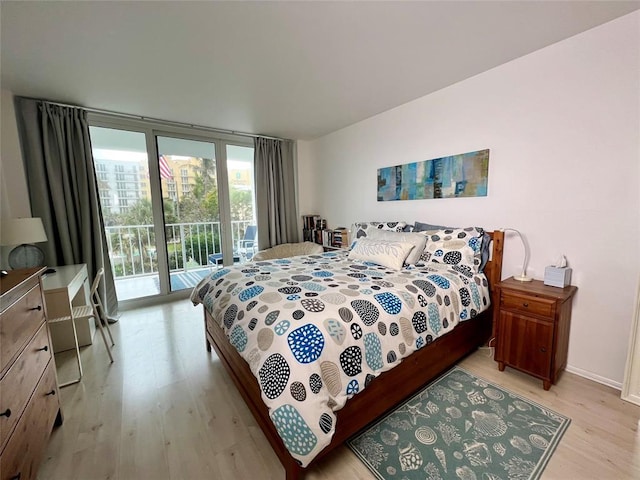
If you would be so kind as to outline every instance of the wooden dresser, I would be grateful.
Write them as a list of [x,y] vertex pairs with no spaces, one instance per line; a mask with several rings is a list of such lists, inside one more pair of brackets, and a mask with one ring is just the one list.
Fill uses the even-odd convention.
[[10,271],[7,276],[0,278],[0,480],[26,480],[35,478],[54,424],[62,424],[62,414],[59,399],[55,366],[52,356],[51,344],[45,318],[46,314],[40,279],[44,267]]
[[561,288],[544,285],[542,281],[520,282],[512,277],[498,284],[499,296],[499,305],[494,310],[497,341],[495,356],[500,371],[504,371],[505,365],[518,369],[543,380],[543,387],[546,391],[555,383],[560,373],[566,366],[567,362],[572,304],[572,299],[578,289],[574,285]]

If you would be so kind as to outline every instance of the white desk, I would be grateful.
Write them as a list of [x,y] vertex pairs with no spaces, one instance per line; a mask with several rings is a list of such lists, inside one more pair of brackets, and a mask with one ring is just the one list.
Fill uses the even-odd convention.
[[[55,273],[43,275],[42,283],[48,319],[71,315],[71,306],[90,305],[90,288],[86,264],[51,267],[57,271]],[[49,325],[54,353],[75,348],[72,325],[68,321]],[[95,332],[95,322],[93,318],[86,318],[82,319],[75,319],[79,347],[92,344],[93,336]]]

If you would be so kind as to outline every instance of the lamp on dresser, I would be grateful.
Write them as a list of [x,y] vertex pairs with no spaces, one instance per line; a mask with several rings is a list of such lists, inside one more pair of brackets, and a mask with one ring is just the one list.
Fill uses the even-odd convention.
[[44,265],[44,253],[35,243],[47,242],[47,238],[41,218],[17,218],[6,220],[2,222],[0,234],[0,245],[7,246],[17,245],[8,255],[9,264],[12,269],[32,268]]
[[530,254],[529,246],[526,240],[523,236],[518,230],[511,228],[501,228],[500,231],[505,232],[514,232],[520,239],[523,245],[525,254],[522,266],[522,270],[520,275],[515,275],[513,278],[518,281],[523,282],[530,282],[534,279],[526,275],[526,270],[528,265]]

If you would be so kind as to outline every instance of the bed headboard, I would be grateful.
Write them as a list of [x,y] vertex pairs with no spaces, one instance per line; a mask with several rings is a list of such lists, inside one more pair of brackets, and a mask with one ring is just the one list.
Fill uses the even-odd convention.
[[502,273],[504,231],[494,231],[492,232],[487,232],[492,240],[492,246],[490,258],[485,267],[484,272],[489,282],[490,291],[492,296],[495,291],[495,285],[501,281]]

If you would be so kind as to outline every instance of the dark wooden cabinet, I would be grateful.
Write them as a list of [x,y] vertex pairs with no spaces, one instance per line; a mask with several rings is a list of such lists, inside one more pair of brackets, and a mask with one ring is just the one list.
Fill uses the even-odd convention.
[[510,278],[498,284],[499,296],[499,304],[494,310],[497,341],[495,356],[500,371],[504,370],[505,366],[513,367],[543,380],[543,388],[547,391],[567,364],[572,299],[578,287],[572,286],[560,288],[543,285],[543,281],[521,282]]

